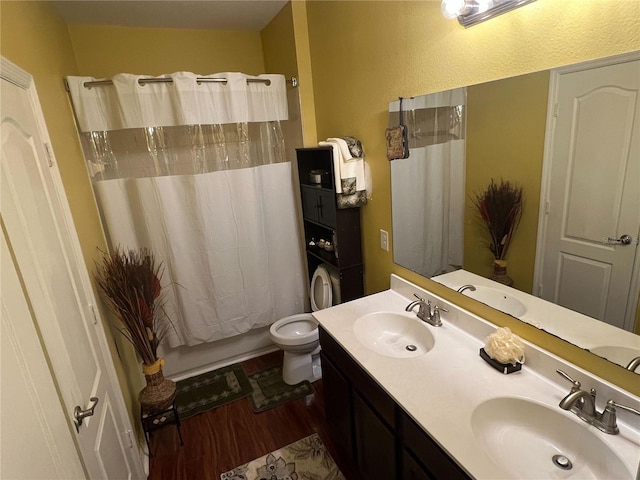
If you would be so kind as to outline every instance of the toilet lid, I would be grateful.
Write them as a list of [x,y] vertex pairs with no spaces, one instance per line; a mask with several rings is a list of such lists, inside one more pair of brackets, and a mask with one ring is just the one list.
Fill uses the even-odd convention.
[[330,276],[327,270],[324,266],[321,265],[316,268],[311,281],[310,294],[310,298],[312,311],[316,311],[327,308],[332,306],[332,286]]

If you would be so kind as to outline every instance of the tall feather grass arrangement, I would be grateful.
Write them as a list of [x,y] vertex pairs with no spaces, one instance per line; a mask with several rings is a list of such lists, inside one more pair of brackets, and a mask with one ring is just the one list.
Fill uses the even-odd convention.
[[476,208],[490,237],[489,248],[496,260],[504,260],[508,249],[521,218],[523,207],[523,190],[521,186],[501,179],[499,184],[492,179],[487,188],[474,196],[473,201]]
[[156,263],[154,255],[149,249],[143,248],[126,251],[118,246],[112,253],[103,252],[102,262],[98,263],[95,278],[100,291],[107,304],[121,322],[121,326],[116,326],[117,330],[131,343],[146,365],[152,365],[158,360],[157,349],[160,343],[167,333],[172,324],[164,309],[164,301],[160,281],[164,271],[162,263]]

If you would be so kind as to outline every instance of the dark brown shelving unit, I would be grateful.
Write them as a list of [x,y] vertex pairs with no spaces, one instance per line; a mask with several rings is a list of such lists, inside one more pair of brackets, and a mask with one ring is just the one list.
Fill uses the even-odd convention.
[[[359,208],[337,209],[333,157],[331,147],[296,148],[302,205],[306,252],[310,279],[319,264],[327,264],[339,274],[341,300],[345,302],[364,296],[364,289]],[[312,239],[316,242],[322,239],[331,241],[334,245],[335,251],[329,252],[317,246],[309,246]],[[326,171],[320,184],[310,183],[310,173],[313,169]]]

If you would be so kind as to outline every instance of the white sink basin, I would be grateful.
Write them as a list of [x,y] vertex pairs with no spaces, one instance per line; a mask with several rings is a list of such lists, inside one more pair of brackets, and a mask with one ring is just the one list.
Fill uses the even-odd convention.
[[600,346],[589,348],[589,350],[595,354],[606,358],[612,362],[625,366],[634,358],[640,356],[640,349],[636,349],[631,347],[619,346]]
[[484,286],[476,286],[476,290],[472,291],[469,289],[462,291],[463,294],[503,312],[518,318],[525,314],[527,310],[523,303],[514,297],[500,290]]
[[358,318],[355,322],[353,328],[356,337],[364,346],[377,353],[391,357],[400,358],[408,358],[422,356],[434,347],[435,341],[426,324],[418,319],[414,313],[408,314],[393,312],[375,312]]
[[[614,452],[600,437],[604,434],[577,418],[575,420],[558,407],[558,412],[545,405],[521,398],[505,397],[488,400],[476,407],[472,415],[471,421],[474,434],[494,462],[515,478],[522,479],[620,479],[632,479],[633,475]],[[569,459],[573,467],[569,469],[563,469],[553,461],[556,455],[562,456],[557,462],[563,464],[563,458]]]

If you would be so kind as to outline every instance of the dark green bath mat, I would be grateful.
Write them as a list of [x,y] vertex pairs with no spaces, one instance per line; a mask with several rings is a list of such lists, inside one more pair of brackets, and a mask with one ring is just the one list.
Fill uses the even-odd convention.
[[289,401],[309,394],[313,392],[313,388],[308,381],[304,381],[296,385],[291,386],[286,384],[282,378],[282,370],[280,366],[276,366],[247,376],[253,391],[248,398],[254,412],[258,413],[273,408]]
[[184,419],[245,397],[251,393],[252,389],[248,378],[239,364],[235,364],[177,382],[176,404],[180,418]]

